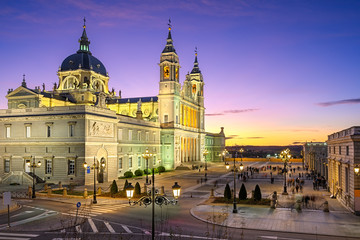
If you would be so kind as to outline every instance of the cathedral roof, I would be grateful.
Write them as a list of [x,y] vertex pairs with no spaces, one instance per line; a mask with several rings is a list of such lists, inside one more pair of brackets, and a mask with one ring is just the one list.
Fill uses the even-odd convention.
[[197,57],[197,48],[195,51],[195,59],[193,68],[191,72],[192,73],[201,73],[200,69],[199,68]]
[[78,51],[76,53],[69,56],[62,62],[60,71],[64,71],[75,70],[79,69],[92,70],[96,72],[105,76],[107,76],[106,68],[105,67],[102,62],[92,55],[92,54],[89,49],[90,40],[89,42],[86,32],[85,18],[84,20],[83,31],[81,38],[79,39],[80,47]]
[[158,101],[158,97],[157,96],[154,96],[150,97],[143,97],[129,98],[113,99],[108,100],[107,104],[116,103],[137,103],[140,98],[142,103],[147,102],[156,102]]

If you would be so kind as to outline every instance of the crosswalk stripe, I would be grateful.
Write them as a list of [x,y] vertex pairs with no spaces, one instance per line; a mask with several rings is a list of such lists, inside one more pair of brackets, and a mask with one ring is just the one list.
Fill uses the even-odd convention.
[[132,233],[132,232],[127,226],[123,225],[121,225],[127,233]]
[[78,225],[76,226],[75,227],[75,228],[78,233],[82,233],[81,227]]
[[95,224],[94,223],[91,218],[88,218],[88,221],[94,233],[98,233],[98,229],[97,229]]
[[30,240],[30,238],[26,238],[12,237],[0,237],[0,239],[9,240]]
[[147,235],[151,235],[151,233],[150,232],[145,230],[144,233]]
[[108,228],[109,232],[114,233],[115,233],[115,231],[109,223],[110,222],[106,222],[106,220],[104,223],[107,228]]
[[14,236],[19,237],[36,237],[40,235],[31,234],[27,234],[13,233],[4,233],[0,232],[0,236],[12,236],[16,237]]

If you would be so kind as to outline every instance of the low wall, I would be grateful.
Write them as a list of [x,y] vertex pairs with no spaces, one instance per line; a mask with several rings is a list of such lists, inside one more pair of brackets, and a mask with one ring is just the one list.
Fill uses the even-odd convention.
[[[269,158],[271,159],[263,158],[242,158],[242,161],[245,162],[268,162],[283,163],[282,159],[278,158]],[[292,159],[291,158],[289,162],[300,163],[301,163],[304,161],[300,158]],[[226,158],[225,161],[232,161],[235,159],[233,158]],[[238,161],[241,161],[241,158],[237,158],[234,160]]]

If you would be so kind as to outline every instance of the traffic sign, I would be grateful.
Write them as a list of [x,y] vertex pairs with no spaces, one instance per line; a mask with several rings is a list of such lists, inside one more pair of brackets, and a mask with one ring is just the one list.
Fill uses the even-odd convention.
[[87,166],[87,174],[91,173],[90,172],[90,166]]
[[81,205],[81,202],[79,202],[76,204],[76,205],[78,209]]
[[3,205],[10,205],[11,203],[11,192],[4,192],[3,195]]

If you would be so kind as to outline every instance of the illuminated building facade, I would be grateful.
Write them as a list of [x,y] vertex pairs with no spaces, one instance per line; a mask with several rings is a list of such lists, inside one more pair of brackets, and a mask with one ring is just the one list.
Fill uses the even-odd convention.
[[354,167],[360,164],[360,127],[356,126],[332,134],[328,136],[327,145],[328,145],[329,179],[328,183],[332,194],[335,197],[346,207],[353,212],[360,213],[360,177],[354,173]]
[[[98,165],[97,178],[100,182],[116,179],[126,171],[147,168],[141,154],[148,148],[153,155],[148,164],[149,168],[162,165],[167,169],[173,169],[181,165],[193,164],[204,160],[203,152],[206,148],[210,151],[219,151],[208,155],[208,161],[218,160],[215,156],[225,149],[225,137],[223,128],[219,134],[206,133],[204,118],[204,83],[196,55],[193,69],[186,76],[182,87],[179,81],[180,75],[180,67],[179,58],[174,48],[170,27],[166,45],[160,56],[160,71],[159,92],[157,96],[134,98],[123,98],[108,87],[109,76],[103,63],[92,55],[89,46],[85,23],[80,41],[80,46],[77,52],[65,58],[58,70],[58,81],[49,91],[43,86],[37,86],[33,89],[29,88],[24,77],[22,85],[15,90],[9,89],[7,96],[9,109],[0,110],[0,157],[4,163],[0,167],[0,177],[3,182],[29,182],[32,178],[27,174],[30,170],[26,163],[35,159],[42,162],[41,168],[36,169],[36,175],[48,182],[55,182],[88,184],[93,182],[94,170],[82,168],[85,161],[89,165],[94,163]],[[207,146],[205,139],[209,139]],[[105,167],[100,166],[105,162]]]

